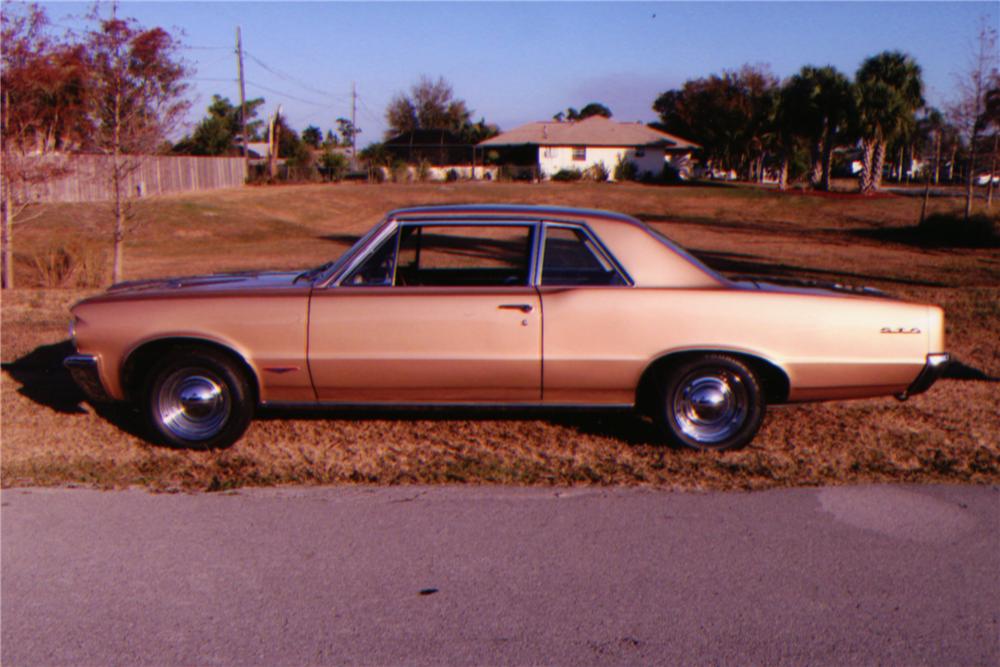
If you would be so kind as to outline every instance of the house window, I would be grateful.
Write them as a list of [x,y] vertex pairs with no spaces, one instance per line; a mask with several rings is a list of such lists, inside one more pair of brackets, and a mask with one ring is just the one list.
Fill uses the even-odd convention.
[[645,148],[643,147],[636,147],[635,152],[635,156],[638,157],[644,157],[645,155]]
[[556,152],[554,148],[550,147],[545,147],[543,152],[543,156],[550,159],[555,157]]
[[573,147],[572,152],[572,159],[575,161],[586,161],[586,147]]

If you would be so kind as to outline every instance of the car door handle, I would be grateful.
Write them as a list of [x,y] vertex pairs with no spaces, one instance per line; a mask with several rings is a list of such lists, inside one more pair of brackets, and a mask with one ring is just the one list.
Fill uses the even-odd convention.
[[533,306],[529,304],[503,304],[498,306],[499,309],[519,310],[523,313],[529,313],[533,311]]

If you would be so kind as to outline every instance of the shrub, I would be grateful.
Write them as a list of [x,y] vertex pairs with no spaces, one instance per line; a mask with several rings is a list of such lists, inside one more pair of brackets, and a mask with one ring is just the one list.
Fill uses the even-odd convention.
[[449,169],[446,175],[446,182],[454,182],[460,179],[457,170],[453,169]]
[[573,168],[567,169],[565,168],[560,170],[551,177],[551,180],[559,182],[565,182],[578,181],[583,178],[583,173],[580,169]]
[[616,181],[632,181],[638,179],[638,169],[635,164],[624,155],[619,156],[614,171],[614,177]]
[[673,166],[669,164],[665,164],[659,177],[660,182],[668,184],[678,184],[683,182],[679,171]]
[[85,287],[97,287],[105,284],[105,253],[101,250],[88,245],[49,245],[33,253],[27,262],[34,275],[34,286],[48,288]]
[[416,177],[419,182],[427,182],[431,177],[431,163],[425,159],[421,159],[416,166]]
[[610,175],[609,171],[602,161],[593,165],[587,170],[589,178],[596,182],[605,182],[609,180]]
[[331,181],[340,182],[348,172],[349,162],[345,155],[327,149],[320,157],[319,161],[320,169],[326,179]]
[[284,173],[279,173],[279,178],[288,181],[310,181],[315,180],[319,175],[315,165],[315,160],[313,154],[303,143],[299,142],[296,146],[294,152],[286,158]]
[[391,180],[396,183],[410,182],[412,178],[409,165],[402,160],[398,159],[391,164],[390,171]]

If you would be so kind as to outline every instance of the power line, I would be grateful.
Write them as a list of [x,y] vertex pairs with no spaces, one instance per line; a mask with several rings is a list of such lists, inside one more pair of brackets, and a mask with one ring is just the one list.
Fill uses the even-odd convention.
[[303,103],[318,107],[328,108],[334,105],[330,102],[318,102],[297,97],[288,93],[271,88],[247,79],[246,83],[262,90],[294,100]]
[[308,91],[313,93],[341,101],[346,100],[347,96],[334,94],[316,88],[289,74],[268,65],[248,51],[244,49],[244,54],[267,71],[284,80],[291,82]]

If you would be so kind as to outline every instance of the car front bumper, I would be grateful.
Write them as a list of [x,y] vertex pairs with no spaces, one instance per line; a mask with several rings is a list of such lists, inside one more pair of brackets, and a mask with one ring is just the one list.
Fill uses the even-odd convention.
[[65,358],[63,362],[64,367],[69,371],[74,381],[90,400],[97,402],[108,402],[112,400],[102,384],[100,377],[97,358],[91,355],[74,354]]
[[901,400],[905,400],[909,397],[927,391],[944,373],[951,361],[951,356],[947,353],[927,354],[925,366],[913,383],[901,394],[896,397]]

